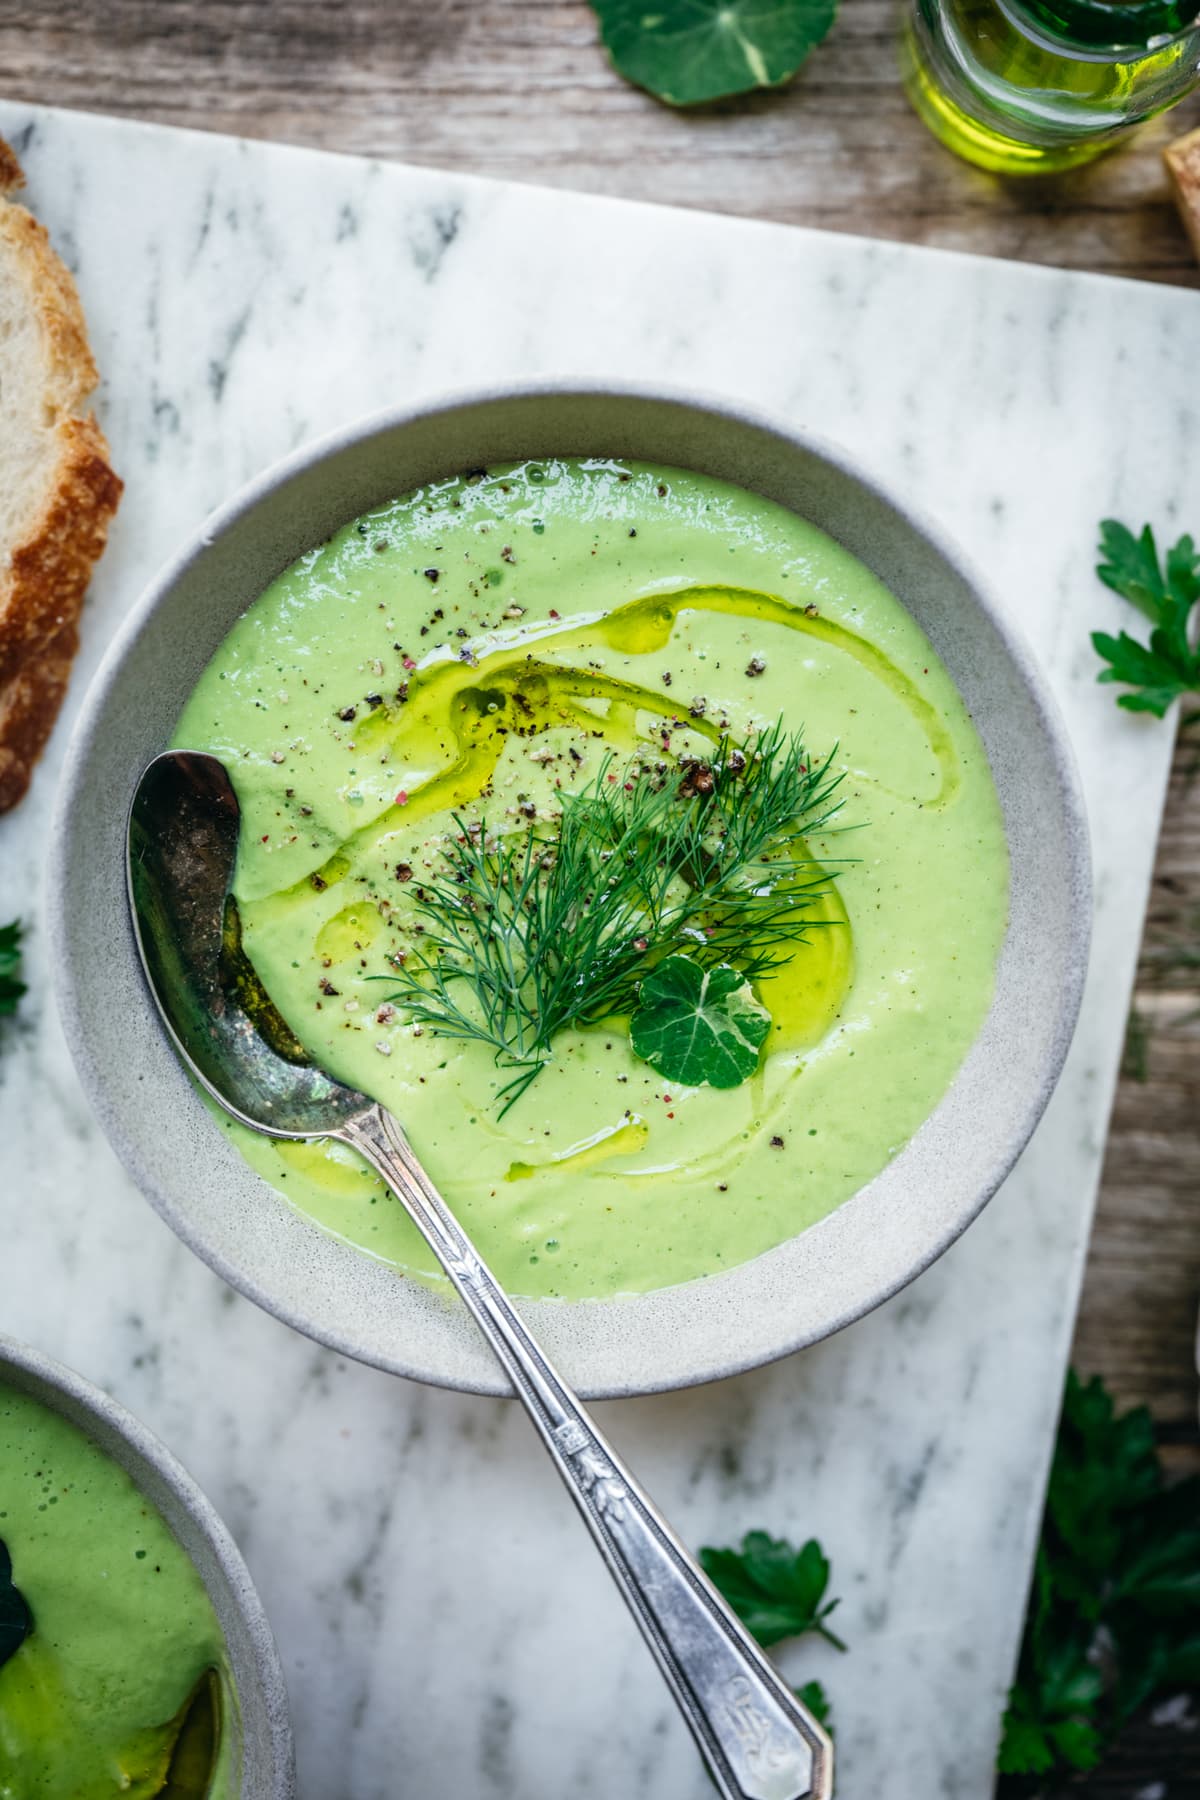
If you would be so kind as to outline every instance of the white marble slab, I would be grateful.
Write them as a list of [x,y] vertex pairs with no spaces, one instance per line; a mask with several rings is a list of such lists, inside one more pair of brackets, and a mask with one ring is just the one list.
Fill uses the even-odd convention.
[[[1033,640],[1062,703],[1082,762],[1095,836],[1098,899],[1095,972],[1067,1076],[1022,1166],[967,1237],[909,1291],[839,1338],[780,1365],[706,1390],[603,1408],[606,1425],[691,1543],[728,1543],[755,1526],[827,1544],[850,1655],[803,1643],[785,1653],[788,1671],[825,1680],[836,1704],[842,1800],[985,1796],[1018,1630],[1169,760],[1169,729],[1120,715],[1095,677],[1087,629],[1118,622],[1122,608],[1090,575],[1096,522],[1105,514],[1197,527],[1200,440],[1189,374],[1200,363],[1200,297],[1187,293],[180,133],[0,104],[0,126],[26,161],[31,199],[78,273],[105,382],[100,410],[129,491],[89,606],[69,712],[23,808],[0,825],[0,918],[32,910],[65,730],[116,621],[181,534],[244,478],[309,435],[390,400],[537,372],[663,378],[765,404],[837,441],[942,518],[983,565]],[[321,1352],[233,1295],[173,1239],[116,1164],[82,1100],[49,998],[43,940],[33,927],[29,1000],[0,1060],[0,1323],[109,1386],[169,1441],[211,1494],[240,1540],[275,1625],[294,1697],[302,1800],[393,1800],[400,1796],[701,1800],[709,1792],[684,1731],[521,1418],[511,1406],[414,1388]]]

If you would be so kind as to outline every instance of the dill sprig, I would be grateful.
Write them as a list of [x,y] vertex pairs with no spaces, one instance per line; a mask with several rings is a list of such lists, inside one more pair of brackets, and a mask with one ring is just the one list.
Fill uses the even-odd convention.
[[777,723],[755,736],[720,739],[710,760],[686,759],[670,767],[636,758],[619,769],[609,755],[588,787],[565,795],[554,825],[493,836],[485,824],[453,815],[457,833],[444,844],[444,873],[415,887],[420,942],[398,966],[393,1001],[444,1036],[485,1042],[515,1077],[501,1091],[508,1109],[546,1064],[554,1037],[567,1026],[592,1024],[633,1010],[641,980],[666,956],[683,953],[706,969],[734,959],[747,981],[759,978],[781,963],[812,927],[808,909],[825,888],[826,871],[805,853],[800,839],[828,825],[841,806],[834,797],[843,777],[830,773],[834,752],[814,765],[801,740]]

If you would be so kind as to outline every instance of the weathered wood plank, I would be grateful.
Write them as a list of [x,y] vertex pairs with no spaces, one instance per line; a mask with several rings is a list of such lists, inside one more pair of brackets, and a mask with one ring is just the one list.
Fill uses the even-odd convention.
[[1145,931],[1126,1068],[1117,1096],[1075,1344],[1079,1366],[1102,1374],[1124,1404],[1150,1404],[1172,1469],[1200,1471],[1195,1346],[1200,1275],[1200,742],[1193,731],[1177,748]]
[[894,0],[854,0],[791,88],[680,116],[612,75],[583,0],[352,0],[334,7],[317,0],[111,0],[101,9],[81,0],[0,0],[0,83],[8,95],[529,180],[1050,263],[1200,285],[1200,276],[1171,199],[1160,152],[1169,137],[1200,120],[1196,101],[1147,128],[1135,147],[1072,177],[1025,184],[982,175],[946,155],[911,114],[896,78]]

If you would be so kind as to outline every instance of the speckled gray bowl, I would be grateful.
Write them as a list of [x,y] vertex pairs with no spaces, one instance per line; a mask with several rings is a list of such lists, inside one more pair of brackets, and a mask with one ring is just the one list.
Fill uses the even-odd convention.
[[43,1354],[0,1334],[0,1383],[26,1393],[77,1426],[119,1465],[160,1514],[200,1574],[224,1635],[240,1714],[238,1756],[240,1769],[239,1800],[292,1800],[294,1789],[292,1737],[284,1679],[270,1627],[237,1546],[205,1496],[161,1442],[106,1393]]
[[696,1383],[759,1364],[827,1335],[880,1303],[934,1260],[981,1210],[1023,1148],[1053,1089],[1074,1027],[1085,967],[1091,904],[1086,828],[1070,751],[1053,705],[1024,645],[940,538],[828,449],[743,411],[675,396],[574,387],[498,392],[373,418],[288,458],[211,517],[135,608],[94,681],[68,756],[51,854],[51,908],[63,1017],[80,1073],[108,1134],[141,1187],[184,1240],[239,1290],[316,1339],[383,1368],[478,1392],[505,1392],[504,1382],[462,1308],[320,1233],[263,1184],[214,1125],[177,1063],[144,988],[127,915],[123,870],[125,810],[142,766],[168,743],[185,700],[231,624],[283,567],[355,515],[427,481],[488,463],[565,454],[647,459],[719,476],[787,505],[838,539],[878,575],[918,619],[958,685],[982,735],[1003,802],[1013,873],[1011,917],[990,1014],[956,1081],[927,1123],[879,1176],[822,1222],[750,1263],[713,1277],[633,1299],[530,1305],[529,1320],[570,1378],[589,1396],[641,1393]]

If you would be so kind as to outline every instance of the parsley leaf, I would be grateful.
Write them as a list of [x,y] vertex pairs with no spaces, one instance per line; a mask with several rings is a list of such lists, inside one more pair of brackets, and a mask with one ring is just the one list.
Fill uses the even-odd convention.
[[621,75],[671,105],[686,107],[781,84],[791,79],[813,48],[826,36],[836,17],[837,0],[660,0],[652,7],[643,0],[591,0],[609,56]]
[[1030,1622],[1026,1627],[1032,1638],[1028,1659],[1023,1652],[1021,1670],[1009,1696],[997,1766],[1002,1774],[1044,1774],[1062,1765],[1086,1771],[1101,1760],[1103,1740],[1092,1718],[1104,1688],[1103,1677],[1090,1660],[1091,1629],[1073,1629],[1053,1613],[1053,1579],[1045,1552],[1039,1550]]
[[0,1668],[13,1656],[33,1630],[33,1620],[27,1603],[13,1581],[11,1559],[5,1544],[0,1539]]
[[[841,1652],[847,1647],[824,1623],[840,1602],[824,1600],[831,1568],[817,1540],[808,1540],[799,1551],[784,1540],[775,1540],[762,1530],[746,1533],[740,1550],[706,1547],[699,1550],[699,1561],[711,1580],[763,1648],[787,1638],[814,1631]],[[795,1690],[798,1698],[832,1735],[831,1703],[820,1681],[810,1680]]]
[[811,1680],[794,1690],[798,1698],[808,1709],[822,1726],[832,1733],[832,1705],[822,1684],[816,1680]]
[[1138,608],[1153,625],[1148,644],[1142,644],[1123,630],[1117,637],[1099,631],[1092,634],[1093,647],[1108,665],[1097,678],[1102,682],[1118,682],[1133,690],[1118,696],[1118,704],[1129,711],[1148,712],[1161,718],[1178,697],[1200,691],[1200,651],[1192,646],[1190,626],[1192,611],[1200,600],[1200,555],[1191,536],[1185,535],[1169,550],[1163,567],[1151,527],[1145,526],[1139,538],[1116,520],[1101,523],[1099,578]]
[[11,1014],[16,1011],[18,1001],[27,990],[20,978],[21,968],[20,940],[23,928],[19,920],[0,928],[0,1015]]
[[1166,1486],[1148,1413],[1141,1408],[1120,1416],[1099,1378],[1083,1385],[1072,1371],[1068,1379],[1016,1682],[1010,1694],[998,1764],[1003,1773],[1039,1775],[1095,1766],[1123,1724],[1151,1697],[1200,1682],[1200,1478]]
[[738,1085],[757,1068],[761,1046],[770,1026],[770,1014],[758,1003],[742,973],[726,963],[707,969],[683,954],[665,957],[641,982],[637,1007],[630,1022],[631,1045],[638,1056],[658,1069],[669,1080],[691,1086],[707,1083],[720,1090]]
[[774,1540],[764,1531],[752,1531],[744,1536],[740,1550],[703,1548],[698,1552],[701,1566],[745,1625],[764,1648],[788,1638],[815,1631],[840,1651],[847,1647],[824,1623],[840,1602],[824,1600],[831,1567],[816,1539],[809,1539],[799,1551],[784,1540]]

